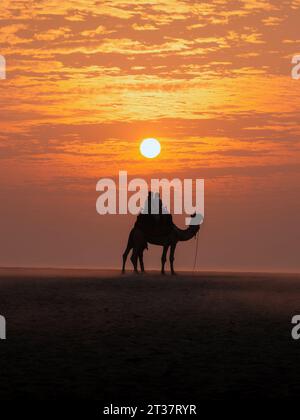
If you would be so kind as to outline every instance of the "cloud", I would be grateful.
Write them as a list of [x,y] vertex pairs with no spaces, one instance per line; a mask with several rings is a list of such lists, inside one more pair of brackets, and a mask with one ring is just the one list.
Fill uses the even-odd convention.
[[298,1],[289,2],[254,0],[204,2],[176,0],[138,0],[134,2],[126,0],[42,0],[38,2],[3,0],[1,6],[0,53],[6,56],[8,78],[1,86],[0,104],[2,113],[0,146],[2,160],[20,160],[25,167],[28,161],[51,163],[50,173],[55,168],[68,175],[82,161],[91,175],[98,168],[115,167],[132,162],[138,172],[146,169],[136,155],[136,143],[140,137],[151,135],[162,138],[167,155],[159,162],[171,171],[205,164],[215,168],[230,167],[242,162],[246,165],[274,165],[284,159],[286,164],[299,162],[299,150],[296,146],[299,139],[299,85],[290,78],[290,57],[295,54],[298,37],[296,9]]

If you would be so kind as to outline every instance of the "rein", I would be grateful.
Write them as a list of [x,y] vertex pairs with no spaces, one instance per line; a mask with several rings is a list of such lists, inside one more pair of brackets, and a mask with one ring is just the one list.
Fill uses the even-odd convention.
[[198,250],[199,234],[199,230],[196,235],[196,244],[195,255],[194,260],[193,271],[195,271],[197,256]]

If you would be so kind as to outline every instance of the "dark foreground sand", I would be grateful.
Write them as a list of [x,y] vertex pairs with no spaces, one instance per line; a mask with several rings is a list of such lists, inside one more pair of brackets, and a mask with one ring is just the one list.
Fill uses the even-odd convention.
[[300,395],[300,342],[291,339],[291,317],[300,312],[300,276],[236,274],[206,274],[169,276],[163,277],[156,273],[138,276],[115,273],[90,271],[13,270],[1,269],[0,274],[0,314],[5,316],[7,321],[7,340],[0,340],[0,399],[92,399],[110,402],[123,400],[150,402],[199,401],[209,399],[293,398]]

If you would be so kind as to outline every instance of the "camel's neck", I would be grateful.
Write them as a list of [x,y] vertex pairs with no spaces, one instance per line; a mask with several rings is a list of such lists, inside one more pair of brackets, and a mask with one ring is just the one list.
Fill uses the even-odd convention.
[[179,241],[185,241],[189,240],[195,236],[199,229],[199,226],[190,225],[187,229],[181,229],[177,227],[176,226],[176,230],[178,237]]

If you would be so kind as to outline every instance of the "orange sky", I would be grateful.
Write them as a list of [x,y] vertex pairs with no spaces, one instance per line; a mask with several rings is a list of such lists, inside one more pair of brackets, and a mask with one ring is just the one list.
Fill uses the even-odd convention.
[[[299,144],[300,81],[291,79],[292,56],[300,53],[299,20],[300,1],[254,0],[200,2],[196,1],[42,0],[38,1],[2,0],[0,7],[0,52],[7,60],[7,80],[0,80],[0,192],[1,196],[0,225],[5,233],[0,240],[0,265],[45,265],[114,266],[118,261],[132,218],[104,219],[95,214],[95,184],[101,176],[116,176],[119,170],[127,170],[131,176],[197,177],[206,179],[206,223],[202,236],[204,256],[199,266],[221,268],[300,270],[298,237],[300,149]],[[162,142],[162,153],[158,159],[149,162],[138,154],[139,141],[145,137],[156,137]],[[106,247],[103,256],[98,250],[104,246],[105,237],[95,233],[113,230],[111,247]],[[182,251],[182,263],[192,253],[194,244],[188,244]],[[58,236],[63,238],[58,246],[54,241]],[[255,239],[262,249],[256,250]],[[33,240],[28,247],[28,235]]]

